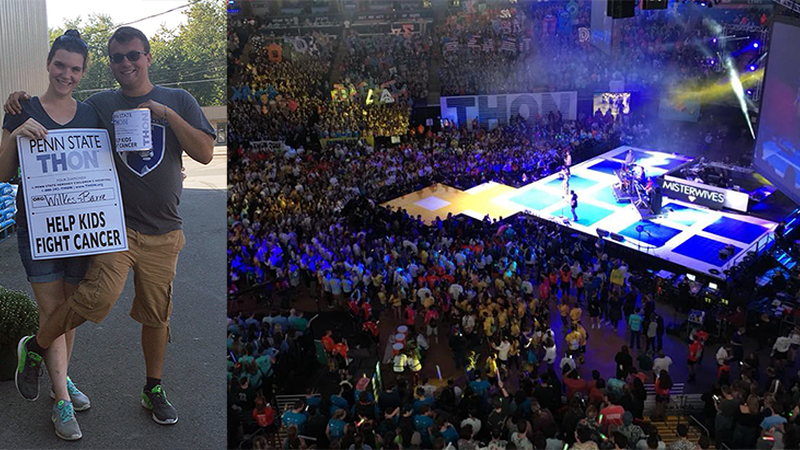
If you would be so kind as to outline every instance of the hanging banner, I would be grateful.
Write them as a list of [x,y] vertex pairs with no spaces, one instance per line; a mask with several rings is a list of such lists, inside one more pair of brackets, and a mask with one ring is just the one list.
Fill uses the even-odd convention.
[[490,120],[496,120],[499,125],[505,125],[513,115],[519,115],[531,122],[535,116],[543,117],[550,112],[560,111],[564,120],[572,121],[577,119],[577,92],[573,91],[566,92],[511,94],[461,96],[441,97],[440,102],[442,119],[448,119],[461,126],[466,125],[471,128],[473,120],[477,119],[484,126],[488,126]]
[[274,43],[267,46],[268,56],[269,61],[272,62],[278,63],[282,61],[282,47],[278,44]]
[[32,258],[36,260],[100,254],[128,250],[124,214],[116,168],[107,131],[102,129],[63,129],[49,131],[45,139],[32,139],[22,136],[17,138],[23,193],[25,201]]

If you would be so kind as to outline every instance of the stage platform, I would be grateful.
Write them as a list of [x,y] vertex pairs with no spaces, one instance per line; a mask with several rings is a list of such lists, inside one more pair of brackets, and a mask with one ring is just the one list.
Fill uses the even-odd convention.
[[[385,208],[403,208],[412,216],[420,215],[429,224],[438,217],[445,219],[449,212],[454,215],[462,214],[481,220],[487,215],[493,219],[504,218],[522,212],[558,222],[574,230],[595,235],[598,228],[623,237],[617,243],[717,278],[724,278],[723,271],[739,261],[740,257],[766,242],[777,223],[753,216],[709,209],[689,203],[664,197],[661,216],[645,221],[631,203],[617,203],[612,187],[618,180],[613,171],[620,168],[630,147],[623,146],[572,167],[571,188],[578,194],[577,222],[572,222],[569,206],[562,199],[562,186],[557,173],[517,189],[494,182],[485,183],[465,191],[438,184],[382,204]],[[642,165],[648,177],[659,176],[692,159],[686,156],[633,148],[637,164]],[[720,251],[728,245],[733,246],[733,254],[725,259],[720,259]],[[641,224],[642,232],[636,230]]]

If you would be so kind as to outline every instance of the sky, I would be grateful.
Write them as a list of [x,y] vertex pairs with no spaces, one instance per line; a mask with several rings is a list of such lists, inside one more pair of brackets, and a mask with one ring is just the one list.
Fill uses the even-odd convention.
[[[79,15],[85,22],[90,14],[99,13],[110,15],[114,23],[128,23],[145,17],[164,12],[188,3],[189,0],[70,0],[46,0],[48,28],[55,28],[63,25],[66,20],[76,19]],[[153,36],[162,23],[173,29],[185,21],[185,16],[182,12],[188,8],[183,8],[157,17],[144,20],[130,25],[143,31],[148,37]]]

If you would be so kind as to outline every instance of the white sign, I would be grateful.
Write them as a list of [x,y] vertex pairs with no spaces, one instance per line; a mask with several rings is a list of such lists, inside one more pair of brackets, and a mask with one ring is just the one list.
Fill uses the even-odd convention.
[[662,192],[663,196],[677,199],[718,209],[726,208],[743,212],[748,212],[749,196],[747,193],[721,188],[667,175],[664,175],[662,185]]
[[151,150],[153,146],[152,142],[151,119],[150,110],[146,108],[138,108],[140,109],[124,110],[115,111],[112,115],[115,132],[116,149],[118,152]]
[[532,120],[536,116],[544,117],[550,112],[560,111],[564,120],[569,121],[577,120],[577,92],[573,91],[566,92],[485,95],[441,97],[440,102],[442,119],[448,119],[456,123],[460,126],[466,125],[471,128],[473,120],[477,118],[482,125],[487,126],[491,120],[495,120],[501,125],[507,124],[513,115],[519,115],[526,119]]
[[253,150],[269,152],[282,152],[286,149],[283,141],[259,140],[261,141],[250,141],[251,147]]
[[102,129],[64,129],[49,131],[46,138],[34,140],[23,136],[18,137],[17,141],[32,257],[35,260],[100,254],[128,250],[124,214],[116,168],[107,131]]

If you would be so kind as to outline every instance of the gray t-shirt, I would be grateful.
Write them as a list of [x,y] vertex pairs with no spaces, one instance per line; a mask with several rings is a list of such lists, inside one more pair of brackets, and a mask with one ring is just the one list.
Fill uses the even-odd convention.
[[[118,171],[127,227],[146,235],[161,235],[181,228],[182,222],[177,210],[182,190],[181,163],[182,149],[176,136],[166,121],[151,118],[153,150],[144,152],[115,152],[115,161]],[[147,95],[136,97],[125,96],[120,90],[99,92],[85,101],[95,108],[103,125],[109,132],[112,145],[116,142],[112,120],[113,113],[118,110],[137,108],[141,104],[151,99],[172,109],[192,126],[215,137],[214,131],[194,98],[184,90],[155,86]]]
[[[53,130],[69,128],[100,128],[100,122],[93,108],[81,102],[77,102],[77,107],[75,115],[70,121],[65,124],[59,124],[52,119],[45,110],[38,97],[33,97],[28,101],[21,101],[22,114],[5,114],[3,121],[3,129],[13,132],[20,126],[30,118],[32,118],[38,122],[48,130]],[[17,226],[21,229],[27,229],[27,218],[23,192],[21,188],[17,192],[16,203],[17,209],[16,220]]]

